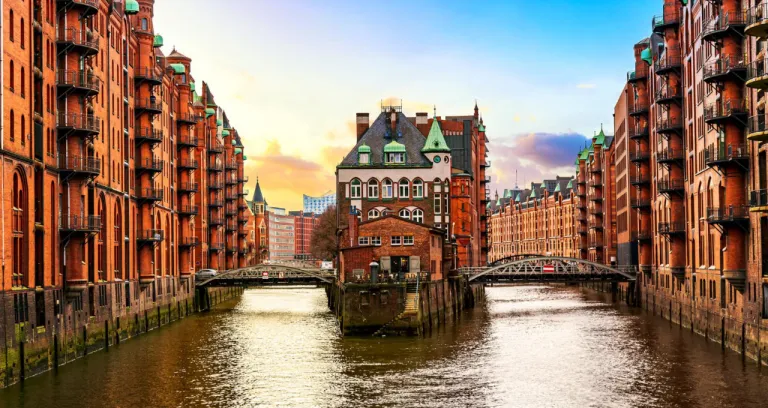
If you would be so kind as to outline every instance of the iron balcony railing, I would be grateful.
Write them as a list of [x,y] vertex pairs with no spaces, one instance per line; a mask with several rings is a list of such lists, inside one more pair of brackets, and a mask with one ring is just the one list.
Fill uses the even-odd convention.
[[629,129],[629,138],[631,139],[635,139],[648,137],[649,133],[649,131],[648,126],[638,126]]
[[247,176],[238,176],[237,179],[238,183],[247,183],[249,181],[249,177]]
[[223,225],[224,221],[225,220],[221,217],[210,217],[209,220],[209,225],[214,226],[216,226]]
[[99,41],[98,34],[92,31],[81,30],[70,27],[71,28],[59,28],[57,36],[57,43],[64,45],[71,45],[79,47],[87,54],[94,54],[99,52]]
[[662,179],[657,181],[657,190],[661,193],[666,193],[680,191],[684,191],[684,180],[681,178],[674,178],[670,179]]
[[662,133],[667,133],[673,131],[681,130],[683,126],[683,122],[681,117],[669,117],[665,118],[661,118],[656,120],[656,126],[657,132]]
[[195,169],[199,168],[199,165],[197,161],[193,159],[181,159],[183,160],[179,160],[178,168],[182,169]]
[[631,200],[631,207],[635,209],[642,208],[649,208],[651,205],[651,201],[648,199],[638,199],[636,198]]
[[677,162],[682,161],[684,157],[684,153],[683,149],[667,149],[656,152],[656,161],[659,163],[664,163]]
[[136,114],[141,114],[140,110],[155,112],[162,112],[162,104],[157,97],[153,97],[155,98],[149,97],[151,98],[139,98],[135,99]]
[[179,184],[178,191],[181,192],[197,192],[198,190],[198,183],[184,182]]
[[214,242],[209,244],[209,249],[212,251],[221,251],[223,248],[223,244],[218,242]]
[[209,206],[214,207],[223,207],[224,203],[225,202],[221,199],[220,199],[216,198],[218,199],[213,199],[209,201]]
[[747,82],[748,81],[763,82],[768,79],[766,76],[768,76],[768,59],[760,59],[750,62],[748,65],[746,77]]
[[603,240],[591,239],[589,241],[589,247],[592,248],[599,248],[604,246],[604,242]]
[[237,161],[233,160],[229,160],[225,161],[225,169],[231,170],[236,169],[237,169]]
[[182,215],[196,215],[200,212],[199,211],[198,207],[193,205],[183,205],[179,207],[179,213]]
[[735,73],[743,82],[747,69],[747,65],[743,56],[737,55],[721,55],[719,59],[705,65],[703,69],[703,79],[706,81],[713,81],[720,80],[720,78],[729,73]]
[[748,145],[744,144],[731,145],[711,144],[704,150],[705,163],[708,165],[712,165],[727,162],[749,160],[749,154]]
[[134,83],[138,86],[142,80],[158,83],[162,83],[162,74],[157,72],[154,68],[145,67],[142,67],[134,69],[134,77],[139,80]]
[[63,70],[57,70],[56,80],[57,86],[64,87],[64,86],[84,89],[96,92],[100,90],[101,81],[99,77],[85,71]]
[[147,127],[141,127],[136,130],[135,137],[137,141],[145,140],[153,142],[161,142],[163,139],[163,131]]
[[137,198],[144,200],[154,200],[158,201],[163,199],[163,190],[156,188],[143,188],[138,190]]
[[216,171],[218,172],[223,171],[223,164],[219,161],[210,161],[209,163],[208,170],[211,171]]
[[100,120],[97,116],[73,113],[59,113],[57,120],[57,128],[77,130],[91,133],[100,133]]
[[638,115],[646,113],[649,111],[649,103],[647,102],[635,101],[629,111],[630,116],[631,115]]
[[633,150],[635,151],[630,151],[630,161],[635,162],[648,160],[650,157],[650,151],[644,150]]
[[747,221],[749,218],[749,206],[743,205],[732,206],[726,206],[722,208],[707,208],[707,220],[711,223],[721,223],[730,222]]
[[176,116],[177,123],[187,125],[191,124],[195,124],[201,120],[201,117],[193,113],[181,113]]
[[224,148],[223,144],[219,143],[211,143],[209,147],[208,148],[208,152],[211,153],[217,153],[215,154],[223,153],[224,149]]
[[724,33],[731,29],[737,30],[740,32],[746,24],[747,20],[746,13],[743,11],[730,11],[723,14],[707,18],[703,21],[701,34],[703,39],[709,41],[720,39]]
[[137,238],[138,241],[151,241],[156,242],[163,241],[164,237],[164,230],[158,229],[147,229],[143,230],[139,230]]
[[152,171],[157,172],[161,172],[164,167],[164,163],[161,159],[153,158],[144,158],[146,159],[136,160],[136,168],[142,170]]
[[181,247],[194,247],[199,245],[199,241],[197,237],[183,237],[180,243],[179,243]]
[[680,13],[679,8],[672,8],[671,7],[667,10],[661,15],[654,16],[652,20],[652,30],[657,33],[663,32],[666,28],[673,27],[679,25],[680,21]]
[[629,71],[627,74],[627,81],[631,83],[638,82],[636,81],[644,80],[648,78],[649,69],[648,69],[647,65],[640,65],[637,69],[633,71]]
[[211,189],[223,189],[224,187],[224,183],[220,180],[214,180],[209,183],[208,186]]
[[603,186],[603,182],[599,180],[591,180],[593,181],[589,181],[587,185],[591,188],[600,188]]
[[755,207],[761,207],[768,206],[768,189],[761,189],[757,190],[750,191],[750,206]]
[[637,231],[632,231],[631,236],[633,241],[644,241],[651,240],[652,238],[652,233],[646,230],[639,230]]
[[655,65],[655,69],[657,74],[663,74],[670,71],[674,70],[678,70],[682,65],[682,56],[681,51],[679,47],[674,47],[672,48],[666,48],[662,56],[656,61]]
[[[707,122],[711,122],[734,117],[741,117],[746,118],[748,112],[745,101],[740,99],[730,99],[725,101],[721,101],[705,106],[704,113],[704,120]],[[736,124],[743,124],[743,122],[736,122]]]
[[179,147],[194,147],[198,146],[198,138],[191,136],[184,136],[178,138],[177,143]]
[[766,125],[766,117],[763,115],[759,115],[757,116],[753,116],[748,119],[748,133],[759,133],[768,131],[768,127]]
[[229,231],[236,231],[238,228],[238,224],[236,221],[234,222],[227,221],[226,226],[226,230]]
[[101,168],[101,160],[94,157],[85,157],[61,155],[58,159],[58,167],[60,170],[78,173],[88,173],[96,175],[100,174]]
[[658,223],[658,233],[666,235],[677,234],[681,234],[685,232],[685,222],[664,222],[662,223]]
[[100,216],[90,215],[85,216],[75,215],[71,215],[69,216],[62,216],[59,220],[59,229],[65,231],[73,231],[96,232],[100,230],[102,225]]
[[763,3],[751,8],[747,10],[746,15],[746,22],[748,26],[768,24],[768,3]]
[[682,99],[682,90],[681,86],[674,86],[666,85],[661,87],[657,90],[655,95],[655,99],[657,103],[666,103],[676,99]]

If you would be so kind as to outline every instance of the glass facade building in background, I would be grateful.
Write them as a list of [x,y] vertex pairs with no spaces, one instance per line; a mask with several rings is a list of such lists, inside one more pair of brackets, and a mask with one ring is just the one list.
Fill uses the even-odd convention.
[[303,212],[311,212],[318,215],[323,213],[330,206],[335,204],[336,196],[334,192],[330,192],[318,197],[312,197],[307,195],[303,195]]

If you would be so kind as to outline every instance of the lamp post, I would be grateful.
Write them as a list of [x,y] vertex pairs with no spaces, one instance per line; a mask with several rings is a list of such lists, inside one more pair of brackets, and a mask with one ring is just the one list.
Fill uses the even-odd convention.
[[372,284],[376,284],[377,283],[378,275],[378,271],[379,265],[376,261],[372,261],[369,265],[370,269],[370,280]]

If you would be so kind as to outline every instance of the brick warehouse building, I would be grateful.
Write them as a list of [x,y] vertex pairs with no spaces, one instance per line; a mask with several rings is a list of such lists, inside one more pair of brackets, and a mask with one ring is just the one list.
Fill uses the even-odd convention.
[[[768,251],[768,160],[763,141],[768,141],[765,107],[765,91],[768,87],[768,62],[765,53],[768,36],[768,2],[731,0],[686,2],[663,0],[662,14],[653,18],[650,36],[634,45],[635,69],[627,74],[627,83],[615,108],[615,173],[602,173],[603,189],[591,189],[580,166],[577,196],[584,196],[588,204],[601,191],[604,205],[616,206],[618,263],[638,267],[641,304],[648,309],[753,358],[768,361],[768,265],[764,260]],[[609,182],[615,185],[615,193],[606,192],[604,187]],[[586,259],[593,253],[586,251],[580,255]],[[585,212],[575,212],[580,222]]]
[[[3,237],[2,305],[8,317],[0,327],[6,350],[24,339],[30,354],[57,342],[65,355],[84,346],[73,333],[87,332],[87,338],[108,326],[132,330],[130,322],[146,311],[168,307],[170,313],[191,301],[194,271],[207,266],[219,269],[246,266],[248,208],[244,200],[243,145],[205,83],[196,90],[190,59],[174,50],[168,57],[159,52],[164,40],[153,30],[153,1],[59,0],[3,1],[3,136],[0,151],[3,161],[3,191],[11,192],[2,207]],[[2,359],[2,372],[16,376],[19,362]]]
[[294,219],[294,259],[309,260],[314,258],[311,253],[311,240],[313,231],[317,221],[317,217],[314,212],[296,211],[290,211],[289,213]]

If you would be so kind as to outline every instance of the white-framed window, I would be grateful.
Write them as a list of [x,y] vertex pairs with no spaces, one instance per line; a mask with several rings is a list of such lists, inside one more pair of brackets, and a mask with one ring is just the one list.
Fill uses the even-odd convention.
[[350,184],[350,198],[361,198],[361,181],[358,179],[353,179]]
[[398,216],[405,219],[409,219],[411,218],[411,214],[409,210],[405,209],[401,209],[399,212]]
[[366,246],[369,245],[369,237],[359,237],[358,240],[358,245],[362,246]]
[[399,164],[401,163],[405,163],[405,153],[388,153],[386,162],[389,163],[395,163]]
[[360,153],[359,156],[359,164],[369,164],[370,162],[369,155],[370,157],[369,153]]
[[434,213],[436,214],[440,214],[441,212],[441,202],[442,202],[440,194],[435,194],[434,199]]
[[449,201],[448,202],[449,196],[449,194],[447,193],[443,195],[444,200],[444,204],[443,209],[444,207],[444,212],[447,216],[450,212]]
[[382,183],[382,198],[392,198],[393,196],[393,184],[391,180],[389,179],[384,179]]
[[371,245],[377,246],[381,246],[381,237],[379,236],[378,236],[371,237],[371,241],[370,239]]
[[409,180],[404,178],[399,181],[398,187],[399,191],[398,191],[400,199],[401,198],[408,198],[409,196]]
[[391,236],[391,245],[394,246],[398,246],[402,245],[402,237],[400,236]]
[[368,219],[375,219],[380,217],[381,215],[380,211],[376,209],[370,209],[368,213]]
[[403,245],[414,245],[414,237],[412,236],[404,236],[403,239]]
[[378,198],[379,194],[378,190],[379,190],[378,180],[371,178],[368,182],[368,198]]
[[412,220],[416,222],[423,223],[424,219],[424,215],[422,210],[420,209],[414,209],[412,213]]
[[423,192],[424,192],[423,188],[423,184],[422,180],[418,179],[417,179],[413,181],[413,198],[423,198]]

